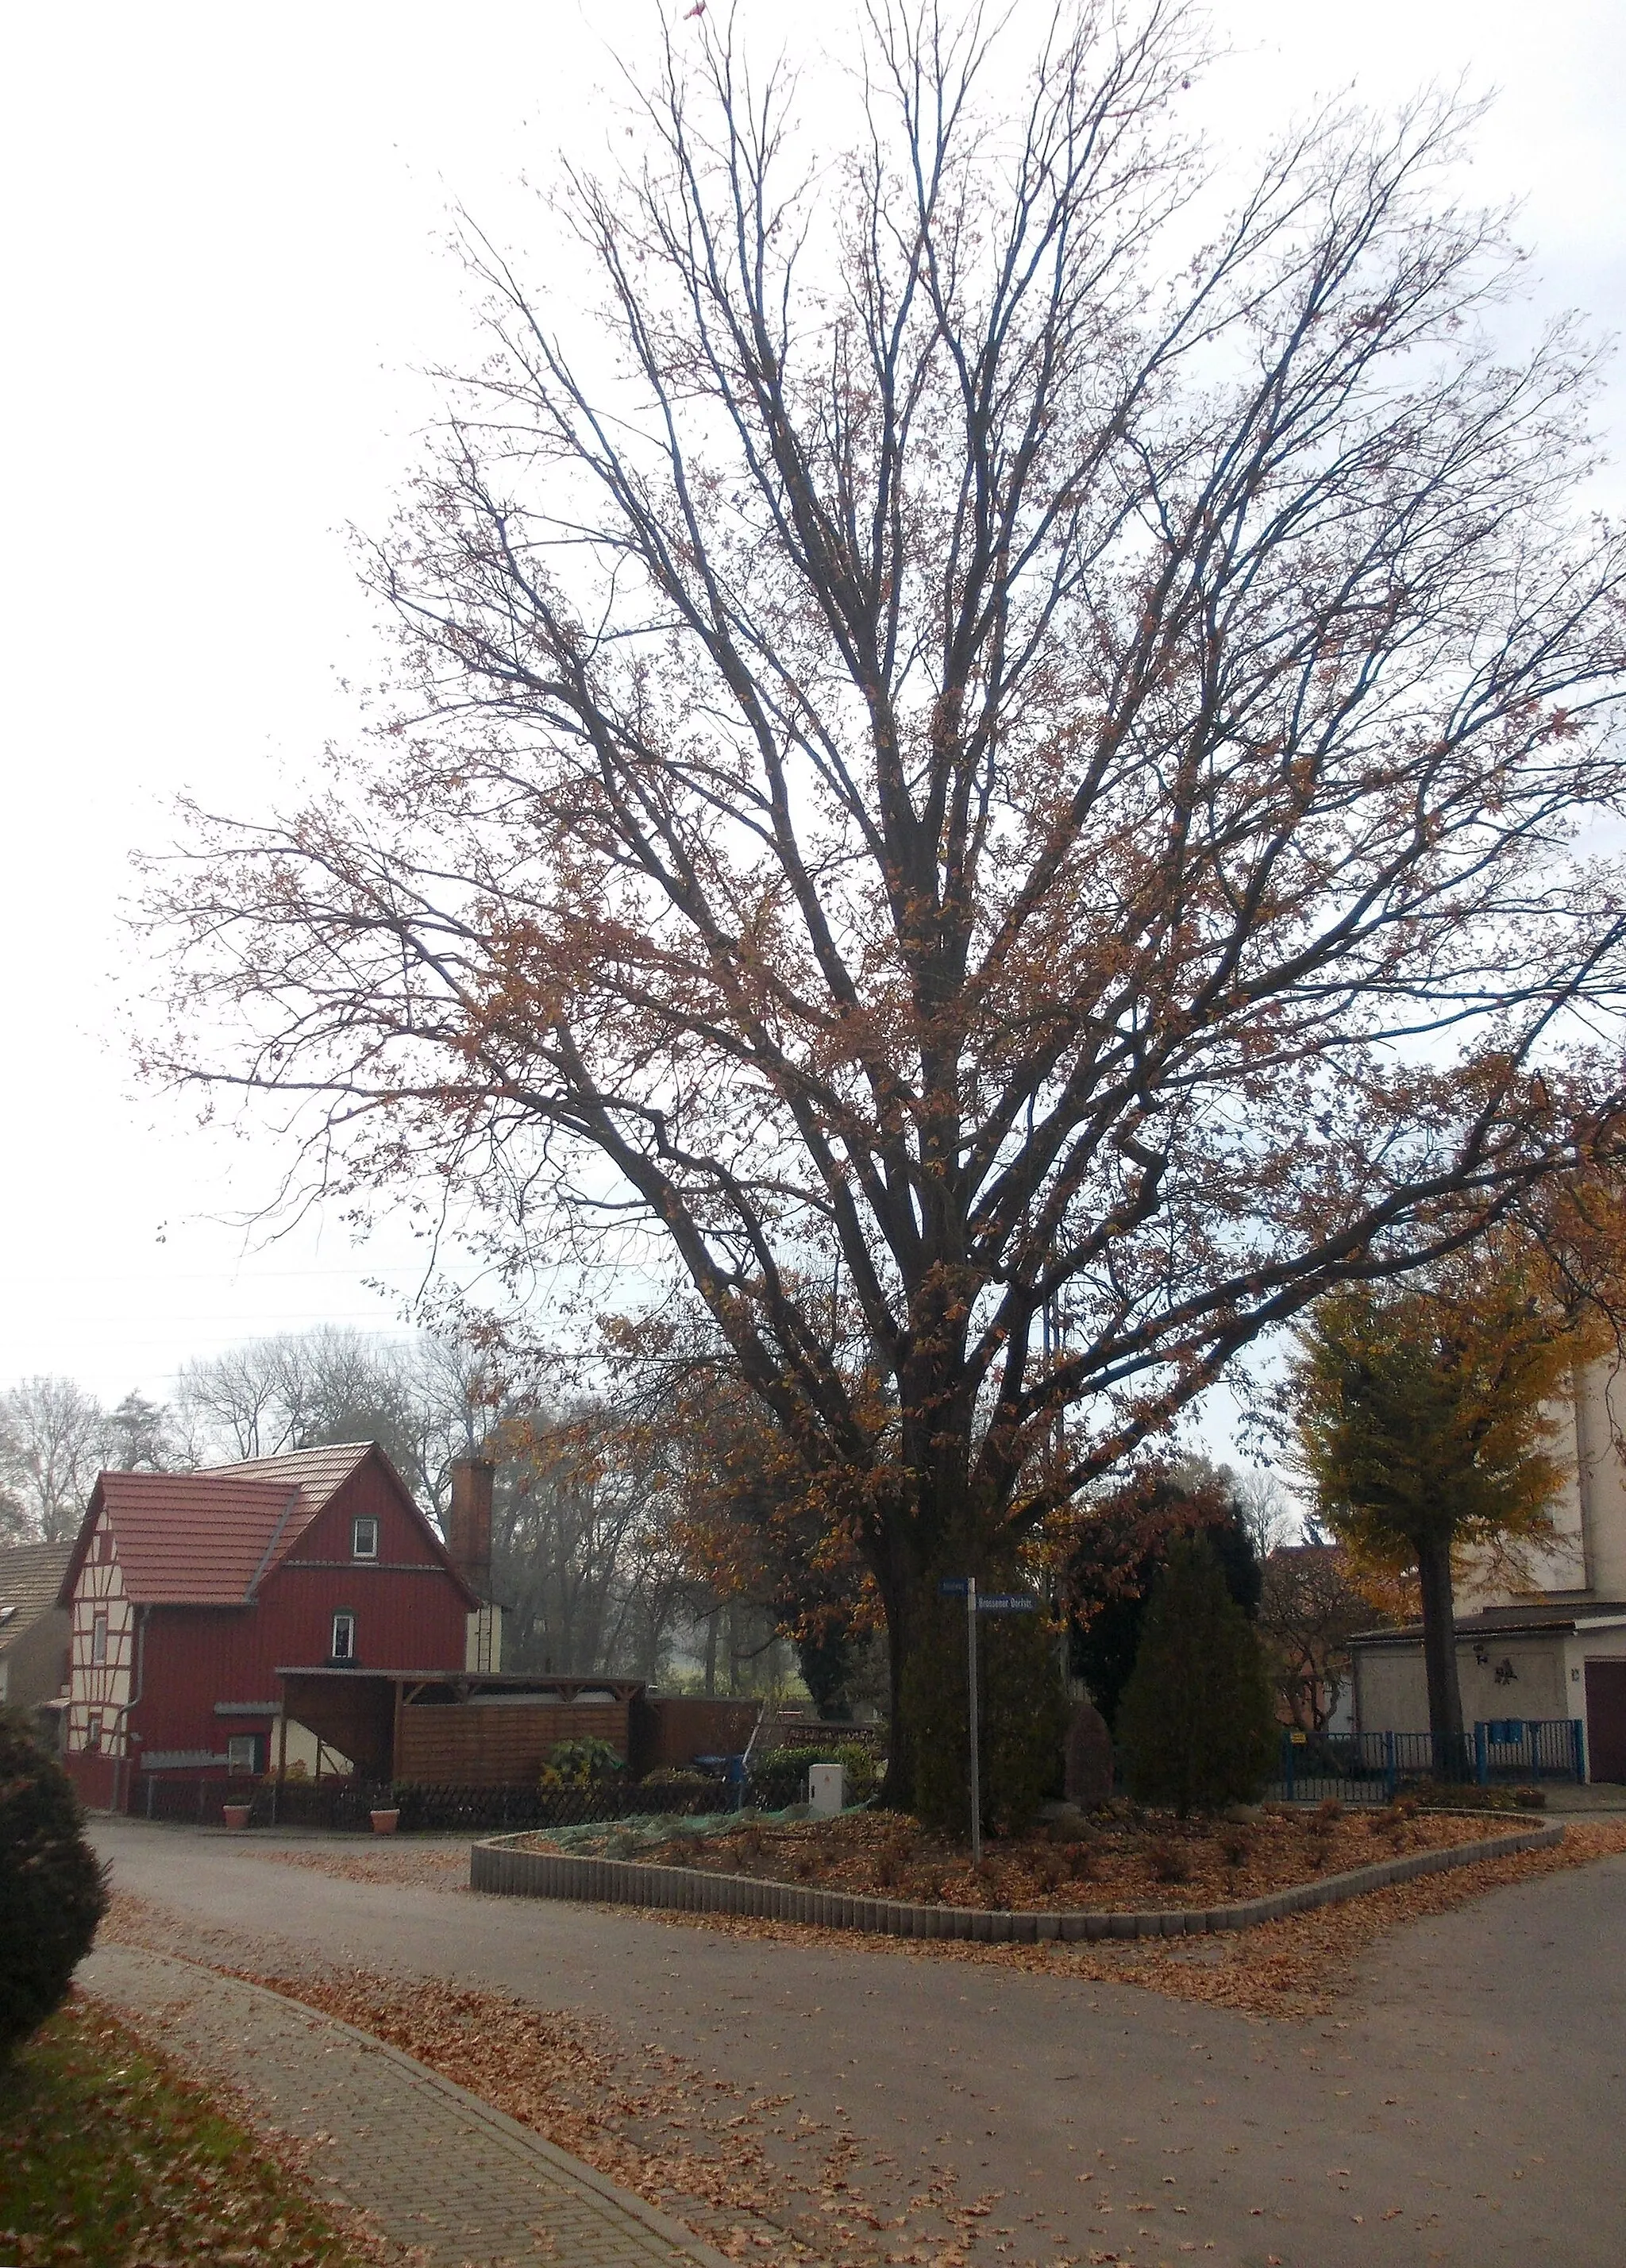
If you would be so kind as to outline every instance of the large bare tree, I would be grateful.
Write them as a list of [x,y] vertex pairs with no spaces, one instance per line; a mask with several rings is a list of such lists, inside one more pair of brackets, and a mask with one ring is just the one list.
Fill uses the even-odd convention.
[[[1555,1171],[1614,1138],[1622,909],[1619,876],[1583,860],[1576,831],[1622,792],[1608,727],[1622,688],[1622,544],[1579,511],[1592,353],[1565,322],[1512,356],[1494,337],[1515,261],[1499,225],[1450,202],[1461,121],[1430,101],[1390,123],[1328,114],[1285,136],[1233,194],[1181,136],[1180,95],[1200,60],[1181,7],[1065,7],[1037,41],[875,0],[855,28],[842,131],[780,65],[754,71],[714,13],[681,26],[628,116],[619,170],[567,173],[546,211],[541,283],[471,230],[489,346],[376,571],[405,656],[391,722],[307,807],[260,824],[199,816],[191,863],[159,888],[159,917],[178,925],[179,1010],[160,1069],[297,1102],[306,1189],[409,1192],[483,1221],[513,1270],[616,1258],[697,1289],[747,1382],[861,1540],[889,1617],[895,1670],[938,1569],[1004,1561],[1040,1515],[1165,1425],[1252,1342],[1330,1285],[1412,1265],[1476,1234]],[[909,1787],[908,1727],[897,1724],[893,1792]]]
[[8,1525],[27,1540],[62,1544],[74,1538],[97,1474],[107,1460],[109,1418],[96,1397],[67,1377],[35,1374],[0,1395],[0,1511],[7,1501],[12,1508],[11,1520],[0,1521],[0,1535]]

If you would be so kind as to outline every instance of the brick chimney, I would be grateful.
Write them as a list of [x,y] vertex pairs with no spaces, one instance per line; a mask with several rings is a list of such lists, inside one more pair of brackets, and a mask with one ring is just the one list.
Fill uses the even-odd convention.
[[482,1602],[491,1597],[492,1508],[495,1467],[481,1458],[455,1459],[451,1467],[452,1493],[446,1539],[449,1554],[459,1572]]

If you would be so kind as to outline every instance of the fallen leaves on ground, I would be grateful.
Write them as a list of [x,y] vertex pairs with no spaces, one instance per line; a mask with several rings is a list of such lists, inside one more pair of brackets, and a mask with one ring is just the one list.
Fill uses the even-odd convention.
[[77,1994],[0,2071],[0,2264],[15,2268],[162,2268],[183,2261],[198,2268],[355,2268],[413,2257],[310,2198],[300,2177],[308,2153],[284,2138],[254,2135],[229,2089],[204,2092],[94,1999]]
[[388,1841],[373,1847],[321,1849],[257,1846],[254,1855],[278,1865],[296,1867],[351,1881],[452,1889],[467,1888],[470,1840],[461,1838],[453,1845]]
[[545,2010],[511,1996],[359,1969],[288,1975],[233,1968],[226,1972],[268,1987],[389,2043],[685,2222],[729,2257],[789,2268],[813,2255],[845,2268],[885,2268],[885,2263],[917,2263],[920,2268],[965,2268],[966,2250],[997,2192],[963,2205],[953,2169],[909,2169],[907,2191],[879,2197],[860,2174],[891,2166],[891,2157],[863,2162],[863,2146],[842,2124],[791,2115],[792,2095],[751,2092],[648,2044],[633,2059],[608,2026],[583,2016]]
[[[922,1940],[865,1934],[858,1941],[866,1947],[914,1958],[981,1962],[1093,1981],[1130,1984],[1262,2017],[1294,2019],[1323,2014],[1354,1985],[1358,1962],[1376,1938],[1398,1926],[1459,1907],[1495,1889],[1626,1851],[1626,1821],[1568,1821],[1563,1843],[1387,1887],[1347,1902],[1244,1931],[1168,1940],[1100,1940],[1092,1944],[981,1945],[961,1940]],[[670,1927],[714,1929],[736,1936],[828,1946],[853,1933],[779,1922],[651,1908],[651,1918]]]
[[[1476,1840],[1532,1824],[1529,1815],[1418,1812],[1414,1805],[1347,1811],[1335,1804],[1275,1806],[1247,1823],[1141,1813],[1100,1814],[1083,1832],[1074,1826],[988,1844],[977,1867],[965,1847],[897,1813],[853,1812],[832,1820],[790,1822],[754,1819],[703,1833],[676,1827],[665,1840],[640,1839],[635,1852],[616,1825],[569,1838],[570,1852],[617,1857],[928,1904],[1012,1911],[1189,1909],[1239,1902],[1409,1852]],[[566,1845],[544,1831],[525,1838],[521,1847],[554,1851]]]
[[[268,1970],[263,1946],[254,1968],[242,1967],[242,1939],[121,1895],[103,1928],[106,1935],[195,1957],[206,1940],[213,1965],[260,1982],[393,2043],[688,2224],[732,2259],[797,2268],[813,2253],[841,2268],[966,2268],[980,2240],[998,2252],[1003,2268],[1030,2268],[1008,2250],[1012,2233],[990,2218],[1001,2192],[961,2198],[952,2164],[899,2169],[886,2152],[866,2155],[839,2108],[828,2121],[796,2111],[792,2095],[755,2093],[706,2073],[651,2043],[632,2055],[607,2027],[504,1995],[364,1970]],[[721,1917],[652,1913],[666,1926],[720,1929],[733,1935],[924,1959],[988,1962],[1070,1979],[1130,1984],[1279,2021],[1325,2014],[1357,1981],[1362,1957],[1385,1932],[1468,1903],[1491,1890],[1626,1851],[1626,1821],[1568,1822],[1563,1844],[1411,1881],[1249,1932],[1179,1940],[1024,1947],[904,1940]]]

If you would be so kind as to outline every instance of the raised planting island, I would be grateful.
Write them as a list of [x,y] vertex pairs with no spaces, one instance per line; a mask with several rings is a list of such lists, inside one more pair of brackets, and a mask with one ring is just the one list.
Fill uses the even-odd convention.
[[1562,1839],[1562,1825],[1541,1823],[1491,1833],[1484,1817],[1421,1811],[1407,1804],[1349,1815],[1329,1803],[1313,1812],[1271,1806],[1244,1820],[1186,1822],[1122,1809],[1090,1817],[1063,1814],[1041,1834],[990,1845],[975,1869],[964,1850],[900,1815],[857,1811],[829,1821],[769,1816],[682,1822],[658,1818],[483,1840],[471,1852],[471,1889],[503,1895],[583,1900],[758,1918],[911,1937],[1004,1941],[1147,1937],[1241,1929],[1418,1876],[1544,1846]]

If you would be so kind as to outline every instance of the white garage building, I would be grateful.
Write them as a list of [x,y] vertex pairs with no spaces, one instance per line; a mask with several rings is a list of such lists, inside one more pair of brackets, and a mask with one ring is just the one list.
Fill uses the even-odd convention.
[[[1567,1471],[1553,1508],[1551,1539],[1528,1553],[1523,1583],[1480,1567],[1457,1586],[1457,1651],[1465,1725],[1578,1719],[1583,1728],[1587,1775],[1600,1781],[1626,1781],[1626,1371],[1615,1358],[1581,1370],[1555,1447]],[[1353,1642],[1353,1700],[1357,1727],[1363,1734],[1425,1732],[1428,1714],[1420,1624],[1364,1633]]]

